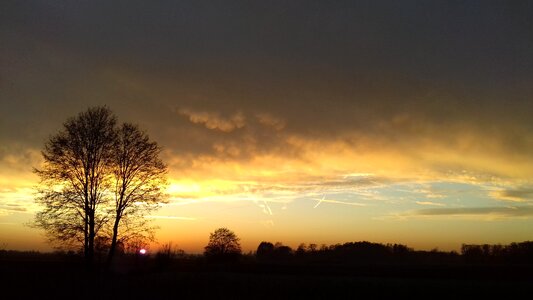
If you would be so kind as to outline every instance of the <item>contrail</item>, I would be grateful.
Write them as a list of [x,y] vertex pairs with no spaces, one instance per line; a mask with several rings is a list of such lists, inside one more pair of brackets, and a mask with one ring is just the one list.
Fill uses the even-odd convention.
[[325,203],[340,204],[356,206],[366,206],[366,204],[354,202],[347,202],[335,200],[329,200],[325,199],[325,194],[313,208],[315,208],[319,206],[320,204],[324,202]]
[[317,204],[312,208],[314,208],[318,207],[324,200],[325,198],[325,194],[324,194],[321,200],[319,200]]
[[272,215],[272,211],[267,202],[268,201],[263,200],[266,208],[268,211],[269,215]]
[[148,215],[150,216],[145,216],[145,218],[154,219],[168,219],[179,220],[183,220],[192,221],[197,220],[197,219],[193,217],[189,217],[171,216],[153,215]]

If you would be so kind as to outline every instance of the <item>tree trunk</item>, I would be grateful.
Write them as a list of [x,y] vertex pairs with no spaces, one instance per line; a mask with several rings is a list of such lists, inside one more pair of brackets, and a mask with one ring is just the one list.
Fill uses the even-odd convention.
[[111,243],[108,255],[107,262],[107,266],[110,267],[113,258],[116,250],[117,239],[118,235],[118,230],[120,219],[119,213],[117,211],[117,215],[114,223],[113,230],[113,234]]
[[89,216],[89,234],[88,243],[86,259],[87,265],[91,268],[93,264],[94,258],[94,249],[95,229],[95,219],[94,212],[91,212]]
[[88,255],[89,251],[89,237],[88,230],[87,213],[84,222],[84,246],[84,258],[87,260]]
[[87,266],[88,269],[90,269],[91,261],[90,263],[89,256],[89,221],[90,217],[89,204],[88,206],[89,200],[88,190],[87,183],[88,179],[87,172],[85,177],[84,192],[84,244],[84,256]]

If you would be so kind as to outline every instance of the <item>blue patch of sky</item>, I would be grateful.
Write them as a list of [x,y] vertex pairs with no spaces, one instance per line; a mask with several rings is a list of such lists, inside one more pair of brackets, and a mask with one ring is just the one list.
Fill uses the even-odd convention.
[[[436,182],[407,182],[350,190],[318,193],[314,196],[305,196],[294,198],[295,202],[302,205],[302,209],[307,210],[314,207],[321,199],[338,201],[336,203],[322,202],[317,208],[322,207],[321,211],[338,210],[339,206],[353,214],[364,214],[379,215],[430,208],[444,207],[448,208],[459,207],[471,207],[504,206],[508,204],[493,198],[489,193],[495,187],[489,185],[465,183],[440,181]],[[364,204],[366,206],[355,206],[339,202]]]

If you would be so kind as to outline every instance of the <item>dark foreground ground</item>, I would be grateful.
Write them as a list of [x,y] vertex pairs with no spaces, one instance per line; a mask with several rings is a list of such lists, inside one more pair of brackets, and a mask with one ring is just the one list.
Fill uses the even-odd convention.
[[110,273],[100,270],[85,272],[83,263],[76,258],[54,257],[37,257],[9,257],[0,259],[0,286],[3,299],[216,299],[363,299],[369,297],[397,297],[406,296],[412,298],[468,298],[477,299],[481,297],[512,297],[529,298],[533,290],[533,267],[520,265],[418,265],[406,264],[382,265],[376,264],[338,265],[279,263],[268,263],[251,261],[234,264],[212,264],[199,259],[189,259],[162,264],[148,258],[133,258],[119,262]]

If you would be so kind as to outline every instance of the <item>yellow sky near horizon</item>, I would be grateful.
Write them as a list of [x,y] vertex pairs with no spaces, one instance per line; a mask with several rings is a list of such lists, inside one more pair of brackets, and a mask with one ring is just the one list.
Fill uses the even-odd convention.
[[[391,149],[390,143],[359,134],[351,138],[309,138],[287,135],[279,143],[289,148],[263,152],[255,149],[253,143],[234,146],[239,151],[248,151],[247,156],[227,154],[228,145],[214,144],[212,154],[180,156],[167,147],[161,155],[169,166],[168,203],[150,217],[160,226],[153,249],[162,243],[170,242],[191,252],[201,252],[210,232],[219,227],[229,227],[240,235],[245,250],[253,250],[260,241],[282,242],[295,247],[300,243],[331,244],[362,240],[386,243],[403,243],[415,248],[457,250],[462,243],[504,243],[528,239],[529,232],[520,228],[529,226],[533,215],[531,182],[527,179],[533,174],[533,163],[523,161],[523,157],[507,157],[503,146],[483,136],[462,131],[463,135],[456,136],[452,148],[438,140],[433,142],[423,137],[409,140],[419,144],[407,146],[403,144]],[[38,230],[26,226],[38,208],[32,199],[38,178],[30,171],[41,163],[38,149],[19,149],[17,153],[8,154],[1,162],[0,223],[4,247],[18,249],[49,249]],[[207,120],[195,125],[222,134],[241,129],[236,127],[223,132],[211,124],[228,121],[217,115],[215,120]],[[440,136],[453,135],[449,130]],[[164,147],[166,141],[158,141]],[[247,125],[243,118],[242,127]]]

